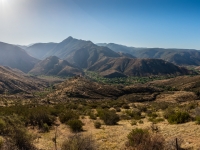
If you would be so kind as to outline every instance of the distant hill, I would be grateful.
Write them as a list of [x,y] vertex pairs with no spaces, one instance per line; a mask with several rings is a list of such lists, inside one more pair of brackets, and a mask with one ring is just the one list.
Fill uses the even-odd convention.
[[35,66],[29,73],[35,75],[42,75],[59,76],[69,76],[82,75],[84,74],[82,70],[79,68],[72,65],[68,62],[66,60],[62,60],[55,56],[51,56],[40,62],[36,65]]
[[25,52],[26,51],[22,49],[17,46],[1,42],[0,43],[0,54],[1,52],[0,59],[0,65],[7,66],[12,67],[10,68],[15,68],[27,73],[27,72],[31,70],[38,61],[38,60],[32,57]]
[[37,43],[35,44],[34,44],[30,46],[29,46],[26,48],[25,49],[29,55],[30,55],[38,59],[42,60],[48,57],[50,57],[46,54],[58,44],[56,43]]
[[193,65],[197,66],[200,65],[200,52],[199,50],[185,49],[172,49],[154,48],[141,48],[129,47],[112,43],[107,44],[103,43],[100,43],[96,45],[98,45],[107,47],[113,50],[113,51],[127,53],[132,54],[132,55],[137,57],[138,58],[151,58],[162,59],[169,62],[179,65],[183,66],[186,65]]
[[173,64],[160,59],[135,59],[123,57],[119,58],[107,58],[103,59],[96,63],[87,70],[94,71],[101,73],[99,74],[105,77],[114,77],[133,76],[142,76],[161,75],[181,75],[190,74],[193,72],[188,70],[182,67],[177,66]]
[[32,91],[39,90],[43,88],[47,87],[46,82],[37,78],[28,76],[24,73],[18,70],[14,70],[8,67],[6,67],[0,66],[0,94],[2,94],[6,92],[11,94],[23,92],[24,93],[28,93]]
[[157,92],[161,92],[161,89],[150,86],[139,85],[135,86],[125,86],[127,87],[121,86],[107,85],[100,83],[94,82],[90,80],[86,79],[82,77],[76,77],[69,79],[62,83],[57,85],[54,92],[50,93],[47,97],[47,99],[51,99],[54,101],[63,101],[83,98],[84,99],[95,99],[99,100],[108,99],[115,99],[120,98],[122,95],[125,100],[127,97],[132,98],[132,101],[150,101],[155,99],[155,97],[153,93]]

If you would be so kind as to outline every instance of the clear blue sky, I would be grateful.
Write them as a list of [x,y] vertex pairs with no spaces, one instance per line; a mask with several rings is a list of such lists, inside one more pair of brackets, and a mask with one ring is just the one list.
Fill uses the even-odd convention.
[[26,45],[27,44],[39,42],[59,42],[68,37],[69,36],[79,39],[90,40],[96,43],[107,43],[111,42],[130,46],[141,47],[152,47],[175,48],[187,48],[200,49],[200,0],[0,0],[0,41],[9,43]]

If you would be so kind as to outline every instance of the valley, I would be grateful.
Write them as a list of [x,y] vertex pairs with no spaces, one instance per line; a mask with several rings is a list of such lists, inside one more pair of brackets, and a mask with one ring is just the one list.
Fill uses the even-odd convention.
[[[164,49],[155,52],[154,56],[143,57],[149,53],[154,53],[153,49],[137,50],[122,46],[109,44],[95,44],[90,41],[79,40],[69,37],[59,43],[37,43],[30,46],[19,46],[3,43],[0,44],[0,50],[3,54],[0,64],[0,148],[4,150],[13,149],[28,149],[32,150],[41,149],[69,150],[81,148],[95,150],[130,150],[134,149],[141,150],[147,149],[151,150],[153,149],[176,150],[176,140],[179,148],[187,150],[192,149],[196,150],[200,148],[199,140],[200,122],[200,80],[198,58],[198,50],[169,50],[170,59],[156,56],[168,56]],[[194,62],[185,64],[177,62],[188,61],[175,59],[175,56],[181,55],[186,52]],[[133,142],[143,138],[138,144]],[[191,62],[189,58],[184,58]]]

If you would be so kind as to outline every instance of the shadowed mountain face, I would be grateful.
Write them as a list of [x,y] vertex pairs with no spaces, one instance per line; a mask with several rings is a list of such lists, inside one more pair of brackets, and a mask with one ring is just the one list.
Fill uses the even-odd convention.
[[30,56],[31,54],[31,56],[41,60],[46,59],[44,58],[48,57],[47,53],[57,45],[57,43],[38,43],[34,44],[26,48],[25,49]]
[[122,57],[123,58],[113,59],[107,58],[100,61],[96,63],[87,70],[94,71],[96,71],[100,73],[102,76],[107,77],[114,77],[133,76],[141,76],[160,75],[173,75],[171,74],[177,75],[181,75],[193,73],[182,67],[179,67],[173,64],[160,59],[134,59]]
[[65,76],[69,76],[82,75],[84,74],[82,70],[77,67],[76,67],[72,65],[68,62],[65,60],[61,60],[57,57],[55,56],[51,56],[40,62],[36,65],[35,66],[29,73],[35,75],[42,75]]
[[138,58],[151,58],[162,59],[169,62],[179,65],[200,65],[200,51],[196,50],[184,49],[171,49],[153,48],[143,48],[127,47],[125,46],[112,43],[107,44],[101,43],[100,44],[96,44],[98,45],[107,47],[113,50],[113,51],[127,53],[132,54],[132,55],[137,57]]
[[6,67],[0,66],[0,94],[2,94],[6,92],[12,93],[16,93],[25,92],[25,93],[30,92],[35,90],[39,90],[48,86],[46,86],[47,83],[37,78],[28,76],[22,72],[18,70],[14,70],[8,67]]
[[31,70],[38,61],[38,60],[30,56],[22,49],[17,46],[0,42],[0,54],[1,52],[0,59],[0,65],[12,67],[10,68],[16,68],[22,71],[27,73],[27,72]]

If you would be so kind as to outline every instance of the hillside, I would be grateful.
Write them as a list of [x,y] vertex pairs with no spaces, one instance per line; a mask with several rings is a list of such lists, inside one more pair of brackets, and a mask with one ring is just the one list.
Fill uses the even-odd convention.
[[11,94],[19,93],[21,92],[28,93],[32,91],[39,90],[46,87],[48,85],[46,85],[47,83],[42,80],[38,79],[37,78],[28,76],[22,72],[18,70],[14,70],[8,67],[6,67],[0,66],[0,94],[7,92]]
[[132,101],[145,101],[152,100],[156,99],[154,93],[162,91],[161,89],[153,87],[153,86],[140,85],[126,86],[127,87],[121,86],[107,85],[89,80],[82,77],[76,77],[69,79],[62,83],[56,86],[55,91],[55,92],[49,94],[47,98],[48,99],[52,99],[52,101],[55,101],[55,96],[57,101],[58,100],[64,101],[68,100],[71,100],[76,99],[74,100],[81,99],[100,99],[98,100],[105,99],[116,99],[121,97],[125,99],[132,98]]
[[149,83],[150,85],[166,87],[171,88],[171,90],[175,90],[186,91],[193,91],[197,92],[200,91],[200,76],[198,75],[196,76],[180,76],[175,78],[163,80],[159,80],[155,81]]
[[31,54],[31,56],[41,60],[45,59],[45,58],[49,56],[45,55],[58,44],[56,43],[38,43],[34,44],[26,48],[25,49],[30,56]]
[[200,65],[200,51],[196,50],[186,49],[172,49],[154,48],[141,48],[129,47],[112,43],[107,44],[103,43],[100,43],[96,45],[98,45],[107,47],[113,50],[113,51],[127,53],[132,54],[132,55],[137,57],[138,58],[151,58],[162,59],[169,62],[179,65],[183,66],[186,65],[193,65],[197,66]]
[[164,61],[160,59],[134,59],[123,57],[121,58],[114,59],[108,58],[102,59],[102,60],[96,63],[87,70],[92,71],[96,71],[98,72],[105,77],[114,77],[133,76],[142,76],[161,75],[183,75],[193,73],[182,67],[179,67],[171,63]]
[[82,70],[77,67],[76,67],[72,65],[68,62],[65,60],[61,60],[57,57],[56,56],[53,56],[49,57],[35,65],[35,67],[28,73],[35,75],[39,75],[56,76],[69,76],[82,75],[84,74]]
[[1,55],[0,56],[0,65],[5,66],[9,66],[9,67],[18,69],[26,73],[31,70],[38,61],[38,60],[30,56],[22,49],[17,46],[16,46],[9,44],[1,42],[0,43],[0,51]]

